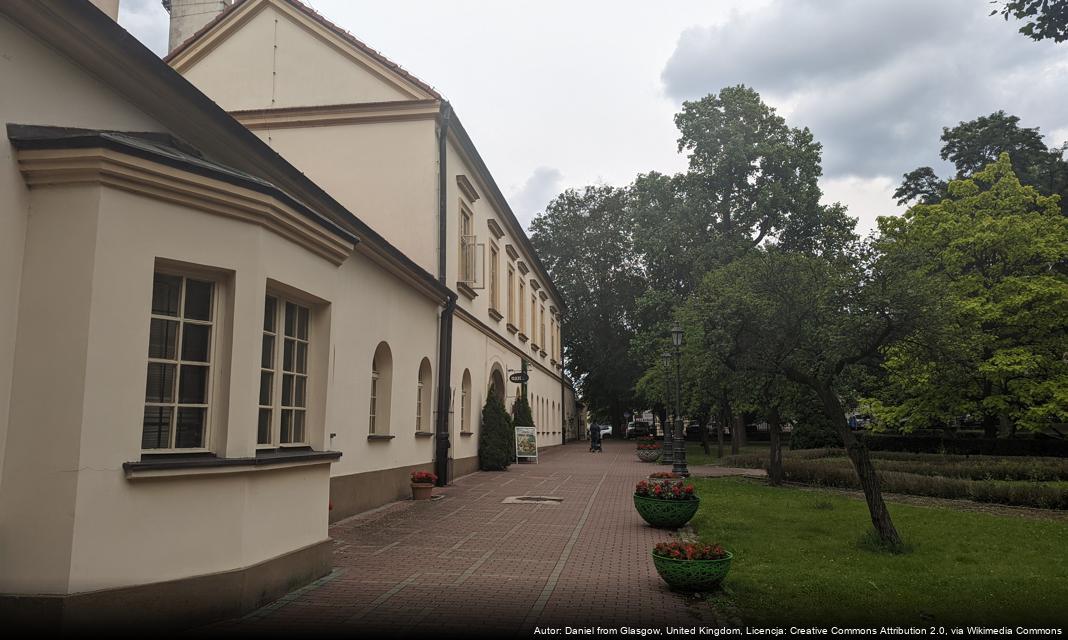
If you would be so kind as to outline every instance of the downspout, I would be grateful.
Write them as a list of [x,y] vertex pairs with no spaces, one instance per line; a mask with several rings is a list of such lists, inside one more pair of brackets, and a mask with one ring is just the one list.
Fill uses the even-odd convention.
[[562,320],[562,312],[557,322],[558,332],[558,344],[560,352],[560,377],[561,401],[560,405],[561,409],[561,444],[567,444],[567,431],[568,425],[566,419],[567,414],[566,409],[566,384],[565,386],[566,377],[564,363],[563,331]]
[[[437,396],[438,400],[435,445],[435,472],[438,486],[446,486],[450,480],[448,459],[451,446],[449,436],[449,422],[451,398],[451,376],[452,328],[456,299],[455,294],[451,294],[441,312],[439,332],[438,381]],[[446,286],[447,224],[448,217],[446,168],[448,129],[452,111],[448,101],[442,101],[440,109],[440,120],[438,130],[438,248],[438,278],[440,283]]]

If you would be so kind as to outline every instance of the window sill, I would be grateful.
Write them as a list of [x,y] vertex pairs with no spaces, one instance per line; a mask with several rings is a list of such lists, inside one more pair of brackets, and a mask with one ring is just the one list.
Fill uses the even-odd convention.
[[393,439],[397,436],[388,434],[371,434],[367,436],[367,441],[388,441]]
[[340,458],[342,453],[338,451],[316,451],[309,448],[298,449],[260,450],[254,457],[238,458],[222,458],[209,454],[153,454],[139,461],[122,463],[126,479],[135,479],[161,477],[210,475],[263,471],[303,466],[329,464]]
[[469,437],[474,435],[474,432],[468,431],[463,431],[459,432],[459,435],[465,437]]
[[518,328],[513,324],[511,323],[507,323],[506,326],[507,330],[511,333],[515,334],[518,332]]
[[429,438],[435,435],[433,432],[423,431],[415,431],[415,437],[420,438]]
[[467,284],[463,282],[457,282],[456,287],[458,291],[470,299],[475,299],[479,294],[471,287]]
[[527,342],[529,339],[524,333],[520,332],[519,332],[517,338],[522,342]]
[[499,322],[504,317],[501,313],[494,308],[490,307],[488,311],[488,315],[495,321]]

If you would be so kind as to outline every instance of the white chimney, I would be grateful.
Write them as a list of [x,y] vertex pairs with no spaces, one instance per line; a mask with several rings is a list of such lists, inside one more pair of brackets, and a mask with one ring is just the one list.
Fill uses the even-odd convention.
[[111,18],[116,21],[118,20],[119,6],[119,0],[90,0],[93,5]]
[[[163,7],[170,13],[170,22],[168,51],[172,51],[184,42],[217,16],[231,4],[233,0],[162,0]],[[105,2],[110,0],[99,0]]]

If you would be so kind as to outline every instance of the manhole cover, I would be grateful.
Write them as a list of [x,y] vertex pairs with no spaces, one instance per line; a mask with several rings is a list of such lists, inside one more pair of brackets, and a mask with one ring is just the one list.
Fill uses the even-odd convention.
[[561,497],[547,496],[514,496],[503,499],[502,503],[507,504],[522,504],[526,503],[547,504],[556,504],[565,500]]

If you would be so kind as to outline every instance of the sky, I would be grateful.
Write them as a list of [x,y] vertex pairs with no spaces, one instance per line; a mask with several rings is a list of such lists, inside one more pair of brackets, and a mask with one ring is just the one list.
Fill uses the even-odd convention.
[[[566,0],[303,0],[310,6],[434,87],[451,102],[519,219],[526,225],[561,190],[593,184],[627,185],[640,173],[683,171],[687,159],[678,153],[673,116],[683,103],[736,84],[750,85],[794,127],[809,127],[823,146],[823,201],[845,203],[863,231],[872,228],[876,216],[901,213],[891,196],[904,173],[928,164],[946,178],[952,171],[938,156],[942,128],[1002,109],[1021,118],[1021,126],[1039,127],[1051,146],[1068,141],[1068,44],[1037,43],[1018,33],[1018,24],[990,14],[989,0],[708,0],[700,1]],[[119,22],[157,54],[165,54],[168,16],[158,0],[121,0]]]

